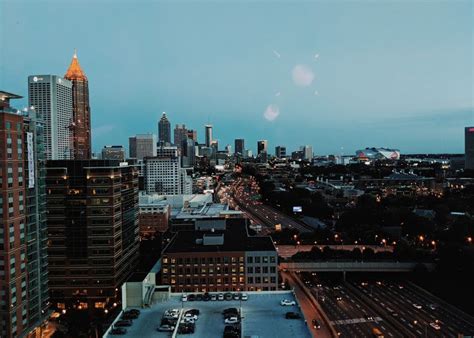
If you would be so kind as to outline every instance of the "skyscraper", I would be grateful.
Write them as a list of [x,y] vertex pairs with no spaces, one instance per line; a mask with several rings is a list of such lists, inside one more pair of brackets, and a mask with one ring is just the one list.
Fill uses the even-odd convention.
[[206,147],[211,147],[212,141],[213,141],[212,136],[212,130],[213,126],[211,125],[205,125],[205,143]]
[[191,139],[196,143],[197,141],[197,131],[195,130],[190,129],[186,132],[188,132],[187,137]]
[[241,157],[244,153],[245,148],[244,139],[235,139],[235,155],[240,155]]
[[182,152],[182,166],[185,167],[193,167],[195,163],[195,141],[190,138],[187,138],[187,139],[183,141]]
[[466,127],[465,130],[465,168],[474,170],[474,126],[472,127]]
[[45,193],[44,151],[43,146],[44,138],[42,134],[43,126],[41,119],[36,116],[36,112],[32,110],[21,113],[10,106],[10,99],[17,99],[21,96],[0,91],[0,263],[0,315],[0,337],[22,337],[35,330],[48,316],[49,299],[48,278],[47,239]]
[[284,146],[279,146],[275,147],[275,156],[278,158],[282,158],[286,157],[286,147]]
[[267,153],[268,151],[267,146],[268,148],[268,141],[266,140],[259,140],[257,143],[257,155],[259,155],[263,152]]
[[313,156],[313,149],[311,145],[304,145],[306,146],[301,146],[300,149],[303,153],[303,159],[310,161],[312,160]]
[[166,146],[171,144],[171,125],[167,117],[165,112],[163,112],[162,116],[158,124],[158,141],[164,145],[166,145]]
[[88,80],[80,65],[75,51],[73,58],[64,78],[71,81],[72,85],[73,122],[70,127],[72,135],[72,157],[75,159],[91,159],[91,123],[89,99]]
[[28,76],[29,106],[33,106],[36,112],[43,118],[45,125],[45,152],[47,160],[56,159],[67,159],[71,158],[74,151],[72,138],[74,126],[73,107],[72,82],[55,75]]
[[61,160],[47,162],[47,205],[48,213],[47,218],[49,241],[48,253],[49,257],[51,300],[57,308],[96,309],[111,309],[114,303],[120,301],[120,287],[132,273],[138,261],[138,169],[134,166],[122,164],[118,161],[106,160]]
[[183,143],[188,137],[188,132],[185,125],[183,124],[177,124],[174,130],[174,144],[178,149],[180,154],[182,154]]
[[137,134],[137,135],[129,138],[129,152],[130,158],[134,158],[138,160],[143,160],[144,157],[151,157],[156,156],[157,148],[156,135],[152,134]]

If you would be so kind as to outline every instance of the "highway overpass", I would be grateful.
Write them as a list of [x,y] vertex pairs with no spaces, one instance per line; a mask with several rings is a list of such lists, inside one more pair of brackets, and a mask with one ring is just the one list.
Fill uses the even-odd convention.
[[[281,262],[280,267],[285,270],[291,271],[314,272],[409,272],[414,270],[416,266],[421,263],[415,262],[374,262],[352,261],[318,261],[316,262]],[[435,268],[435,264],[431,263],[422,263],[430,272]]]

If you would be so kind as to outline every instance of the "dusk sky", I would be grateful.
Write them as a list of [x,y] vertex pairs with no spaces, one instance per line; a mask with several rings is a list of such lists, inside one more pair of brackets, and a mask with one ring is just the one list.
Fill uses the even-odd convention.
[[344,153],[353,154],[355,150],[368,146],[398,147],[402,153],[464,152],[464,127],[474,123],[473,1],[243,1],[239,2],[195,1],[0,1],[0,89],[26,96],[15,104],[19,108],[27,104],[27,76],[37,74],[64,75],[76,47],[81,65],[89,79],[93,145],[94,152],[108,144],[124,144],[128,149],[128,137],[138,133],[157,132],[157,122],[163,111],[167,113],[173,126],[184,122],[189,129],[197,129],[200,143],[204,141],[204,124],[211,123],[221,148],[239,138],[245,138],[246,147],[255,150],[257,139],[268,139],[271,154],[276,145],[286,145],[290,151],[304,144],[312,144],[316,154]]

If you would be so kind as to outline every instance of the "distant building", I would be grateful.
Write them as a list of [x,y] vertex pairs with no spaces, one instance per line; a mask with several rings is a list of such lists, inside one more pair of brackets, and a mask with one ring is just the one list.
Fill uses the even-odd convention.
[[192,139],[196,144],[197,142],[197,132],[196,130],[188,129],[187,133],[187,137],[190,139]]
[[242,156],[244,155],[245,147],[245,143],[244,139],[235,139],[234,144],[235,151],[235,155],[239,155]]
[[21,112],[10,106],[10,99],[21,99],[18,95],[0,91],[0,277],[0,337],[25,337],[30,333],[34,336],[41,335],[39,326],[49,317],[49,304],[47,238],[45,187],[44,125],[40,116],[33,110]]
[[268,141],[266,140],[259,140],[257,143],[257,155],[259,155],[263,152],[269,153],[268,152]]
[[141,238],[152,238],[158,233],[163,233],[168,230],[171,211],[171,207],[161,195],[153,194],[154,195],[141,194],[139,197],[139,232]]
[[292,161],[293,160],[303,160],[304,158],[304,152],[301,150],[296,150],[298,151],[293,151],[291,154]]
[[163,112],[162,116],[158,124],[158,140],[161,144],[166,145],[170,145],[171,143],[171,125],[166,115],[167,114]]
[[231,145],[226,145],[225,150],[225,152],[229,155],[231,155],[232,152]]
[[188,137],[188,132],[184,124],[177,124],[174,130],[174,144],[178,149],[180,154],[182,153],[182,149],[183,143]]
[[181,155],[182,161],[182,166],[185,167],[193,167],[195,163],[195,142],[190,138],[188,138],[182,142],[182,157]]
[[112,145],[108,146],[104,146],[101,153],[103,161],[104,160],[115,160],[124,161],[126,156],[125,155],[125,149],[123,146],[119,145]]
[[39,115],[42,116],[44,121],[45,153],[47,160],[56,159],[69,159],[73,157],[74,150],[73,146],[72,131],[74,126],[73,105],[73,82],[55,75],[36,75],[28,77],[29,106],[34,108]]
[[285,158],[287,154],[286,153],[286,147],[284,146],[278,146],[276,147],[275,148],[275,156],[278,158]]
[[211,147],[213,139],[212,131],[213,127],[212,125],[205,125],[205,143],[206,147]]
[[129,138],[129,152],[130,158],[134,158],[138,160],[142,160],[146,157],[151,157],[156,156],[157,150],[157,145],[156,136],[153,134],[139,134]]
[[108,309],[113,307],[113,303],[120,301],[120,293],[117,291],[132,273],[137,263],[138,256],[138,170],[133,166],[120,164],[119,161],[101,160],[71,160],[67,161],[47,161],[47,217],[49,241],[48,249],[50,276],[50,296],[55,306],[60,309],[76,308],[83,309]]
[[465,130],[465,168],[474,170],[474,127],[466,127]]
[[73,120],[70,128],[72,140],[72,157],[75,159],[91,159],[91,123],[89,97],[88,80],[79,63],[76,52],[75,52],[71,63],[64,77],[64,78],[71,81],[72,85]]
[[356,157],[360,160],[399,160],[400,158],[400,151],[396,149],[382,148],[364,148],[366,149],[356,151]]
[[304,145],[306,146],[301,146],[300,149],[302,151],[303,155],[303,159],[309,161],[311,161],[313,158],[313,149],[311,145]]

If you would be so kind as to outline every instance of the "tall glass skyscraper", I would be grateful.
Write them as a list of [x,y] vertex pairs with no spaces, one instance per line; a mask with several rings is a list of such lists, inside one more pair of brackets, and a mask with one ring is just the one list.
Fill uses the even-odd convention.
[[169,121],[166,115],[167,114],[163,112],[163,114],[158,124],[158,140],[161,144],[166,146],[171,144],[171,126]]

